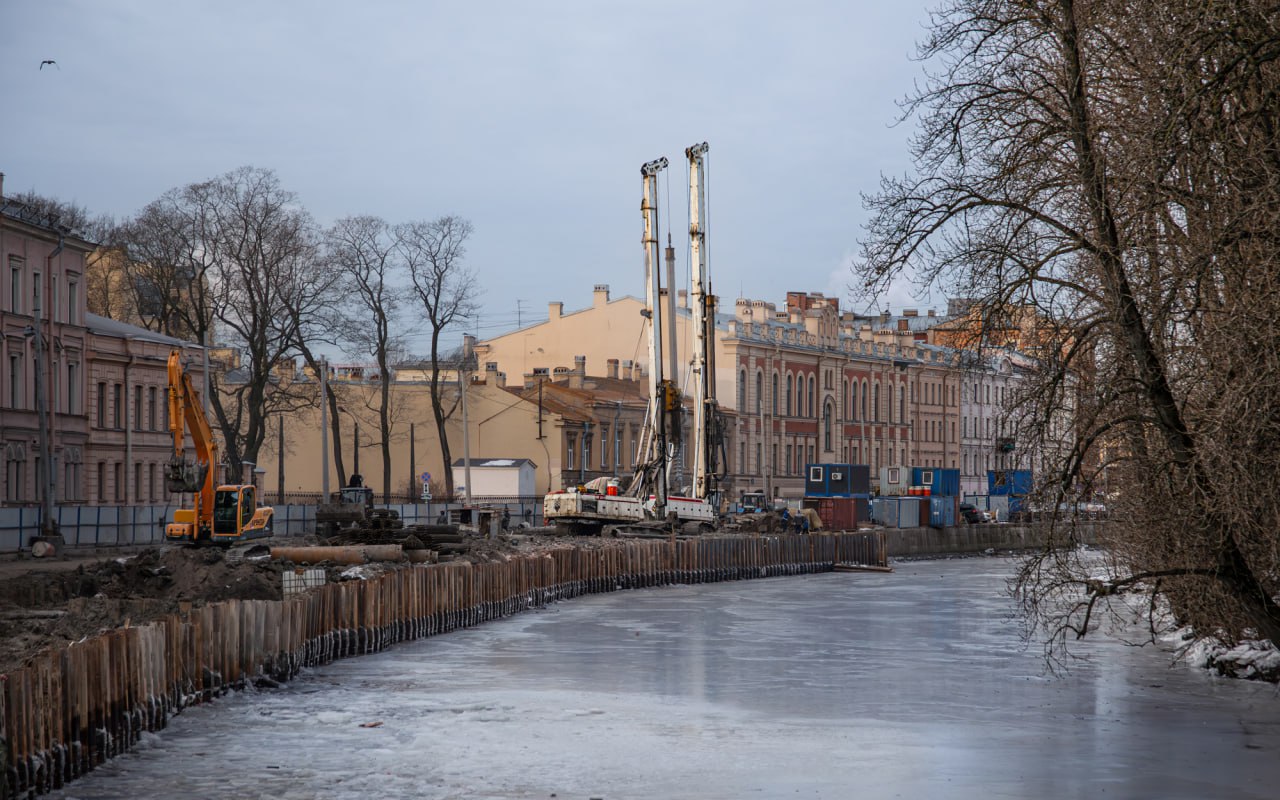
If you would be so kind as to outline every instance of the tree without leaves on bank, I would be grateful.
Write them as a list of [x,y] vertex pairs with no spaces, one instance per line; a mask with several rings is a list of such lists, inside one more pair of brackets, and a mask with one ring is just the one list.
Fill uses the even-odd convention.
[[212,373],[209,404],[225,445],[230,480],[239,480],[245,462],[257,463],[270,417],[292,412],[314,401],[286,369],[303,331],[300,321],[320,312],[332,301],[332,280],[325,270],[317,269],[317,237],[310,216],[270,170],[243,167],[211,180],[170,190],[125,225],[121,241],[132,263],[146,266],[158,290],[158,300],[179,326],[199,341],[229,345],[240,357],[240,363],[227,374]]
[[[936,13],[922,55],[931,69],[928,83],[907,105],[920,124],[913,146],[918,175],[884,179],[880,192],[866,201],[873,215],[855,273],[871,295],[908,272],[977,302],[976,347],[1015,316],[1031,313],[1038,321],[1037,372],[1010,409],[1019,445],[1047,454],[1037,480],[1040,506],[1051,510],[1106,490],[1112,518],[1105,528],[1105,576],[1095,560],[1070,547],[1050,548],[1023,563],[1014,588],[1051,657],[1092,628],[1117,595],[1141,596],[1154,636],[1169,609],[1177,622],[1230,644],[1255,634],[1280,643],[1280,532],[1280,273],[1276,234],[1280,220],[1280,153],[1274,128],[1280,118],[1280,18],[1275,8],[1257,2],[1010,0],[952,0]],[[1073,543],[1076,519],[1056,512],[1048,524],[1054,546]],[[1074,434],[1056,442],[1050,422],[1069,416]]]
[[377,413],[382,469],[384,501],[389,502],[392,492],[391,446],[395,416],[391,391],[393,364],[402,358],[404,351],[401,287],[398,283],[404,272],[399,257],[400,251],[390,226],[382,219],[368,216],[355,216],[338,220],[325,234],[327,257],[340,275],[338,287],[342,298],[339,320],[341,339],[349,351],[363,358],[372,358],[377,367],[378,397],[371,410]]
[[[464,321],[474,313],[478,291],[474,275],[464,265],[465,245],[472,232],[471,222],[459,217],[445,216],[435,220],[402,224],[395,227],[397,246],[408,270],[416,297],[421,304],[430,334],[430,360],[432,372],[429,390],[443,464],[446,495],[453,496],[452,458],[446,428],[449,414],[439,373],[442,362],[440,347],[441,336],[449,326]],[[456,369],[460,382],[465,379],[466,364],[458,360],[450,365]]]

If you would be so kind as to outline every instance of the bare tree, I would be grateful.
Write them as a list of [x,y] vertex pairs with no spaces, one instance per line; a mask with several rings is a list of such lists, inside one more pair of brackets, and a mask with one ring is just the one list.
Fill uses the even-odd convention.
[[243,167],[211,180],[173,189],[148,206],[126,226],[121,242],[134,265],[144,265],[168,326],[176,326],[206,344],[228,345],[237,356],[222,374],[213,374],[209,402],[226,445],[227,462],[232,475],[242,475],[244,462],[256,463],[270,417],[314,402],[292,382],[291,357],[303,333],[299,321],[331,302],[331,281],[325,271],[317,269],[317,238],[310,216],[270,170]]
[[[440,380],[441,356],[440,347],[442,334],[450,326],[468,319],[474,312],[478,289],[474,274],[464,267],[465,245],[472,232],[472,223],[460,217],[444,216],[435,220],[398,225],[395,229],[397,247],[407,267],[417,299],[421,302],[430,335],[430,359],[432,370],[430,385],[431,403],[443,460],[446,495],[452,496],[454,491],[451,466],[452,460],[446,429],[447,411]],[[454,364],[460,385],[465,378],[465,364]]]
[[404,348],[400,276],[399,251],[390,226],[381,219],[369,216],[355,216],[338,220],[326,233],[325,240],[329,259],[340,273],[339,286],[345,302],[341,325],[343,341],[351,351],[373,359],[377,366],[378,393],[374,409],[378,419],[382,465],[384,500],[390,500],[392,483],[391,448],[394,415],[391,388],[395,363],[403,356]]
[[[1045,634],[1049,654],[1092,628],[1100,604],[1122,594],[1141,594],[1153,632],[1165,606],[1203,635],[1234,641],[1251,632],[1280,643],[1280,549],[1273,526],[1280,509],[1275,483],[1280,411],[1280,366],[1262,341],[1275,341],[1280,303],[1274,284],[1280,177],[1273,126],[1280,117],[1277,10],[1258,2],[1011,0],[952,0],[937,13],[921,55],[932,65],[928,83],[906,106],[921,125],[913,146],[918,175],[884,180],[879,194],[867,200],[873,215],[856,273],[871,294],[908,271],[978,301],[985,330],[1003,329],[1010,316],[1031,313],[1037,320],[1036,374],[1014,404],[1019,440],[1041,450],[1040,501],[1049,509],[1109,489],[1114,512],[1104,534],[1110,558],[1102,566],[1060,546],[1076,539],[1074,518],[1050,519],[1050,548],[1025,562],[1015,584],[1030,619]],[[1072,424],[1065,442],[1058,434],[1064,418]]]

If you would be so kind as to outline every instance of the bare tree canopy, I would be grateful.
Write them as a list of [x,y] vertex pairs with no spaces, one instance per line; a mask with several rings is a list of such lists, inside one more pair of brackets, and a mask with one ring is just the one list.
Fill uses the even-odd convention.
[[291,390],[292,371],[286,368],[302,334],[302,322],[332,302],[332,279],[327,271],[317,268],[318,238],[310,216],[270,170],[243,167],[211,180],[170,190],[126,224],[120,241],[135,269],[143,271],[168,324],[202,342],[230,347],[237,360],[224,375],[214,377],[222,386],[208,398],[224,440],[231,474],[240,475],[244,461],[256,463],[269,417],[314,400]]
[[[407,268],[416,297],[421,305],[430,335],[430,360],[433,368],[430,384],[431,403],[442,453],[446,494],[451,496],[454,491],[451,466],[452,460],[446,429],[448,414],[439,374],[441,365],[440,338],[448,326],[467,320],[475,311],[478,292],[475,276],[464,264],[465,246],[472,232],[472,223],[459,217],[445,216],[435,220],[403,224],[395,227],[397,248]],[[460,361],[454,366],[461,381],[468,365]]]
[[[1037,373],[1015,408],[1019,442],[1037,443],[1050,455],[1037,478],[1046,508],[1106,491],[1114,514],[1105,531],[1106,569],[1069,548],[1051,549],[1025,562],[1016,587],[1025,608],[1046,637],[1049,652],[1088,631],[1102,602],[1121,594],[1143,596],[1153,629],[1166,616],[1230,643],[1254,634],[1280,643],[1280,531],[1280,357],[1280,291],[1276,231],[1280,218],[1280,154],[1275,127],[1280,117],[1280,10],[1253,0],[1206,3],[1196,0],[949,0],[936,15],[921,54],[930,67],[928,82],[906,105],[920,125],[913,146],[917,175],[886,180],[867,204],[873,215],[854,273],[872,295],[906,272],[976,301],[989,328],[1028,312],[1042,322]],[[1051,521],[1055,545],[1072,542],[1072,519]],[[1050,422],[1066,415],[1073,421],[1071,438],[1055,442]]]

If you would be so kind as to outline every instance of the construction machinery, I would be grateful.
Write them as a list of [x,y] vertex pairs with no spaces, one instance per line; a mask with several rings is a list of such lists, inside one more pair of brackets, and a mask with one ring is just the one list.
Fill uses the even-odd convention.
[[683,396],[677,384],[678,375],[675,336],[674,250],[667,244],[667,307],[663,308],[659,263],[658,174],[669,165],[665,157],[642,165],[646,303],[644,314],[648,319],[649,403],[633,474],[625,489],[617,478],[598,478],[584,486],[546,495],[543,514],[548,524],[577,533],[629,533],[660,528],[709,529],[716,525],[719,496],[717,458],[723,446],[717,443],[718,419],[714,393],[714,298],[708,290],[705,238],[705,163],[706,143],[686,149],[690,165],[691,241],[696,309],[693,378],[695,382],[693,444],[695,451],[692,497],[672,496],[669,492],[682,441]]
[[[230,545],[272,535],[273,508],[257,505],[257,488],[249,484],[215,485],[215,468],[217,463],[218,447],[202,405],[190,377],[183,368],[180,349],[171,351],[168,361],[169,426],[174,440],[173,457],[165,468],[166,487],[170,493],[192,493],[192,507],[177,509],[165,531],[166,540],[197,545],[209,543]],[[187,459],[184,439],[189,431],[194,447],[194,459]]]

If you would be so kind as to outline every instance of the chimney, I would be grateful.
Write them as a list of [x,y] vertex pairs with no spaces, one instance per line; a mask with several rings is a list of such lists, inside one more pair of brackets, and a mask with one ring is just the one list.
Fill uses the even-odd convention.
[[609,284],[595,284],[593,292],[593,307],[600,307],[605,305],[609,302],[610,296]]
[[909,320],[904,318],[905,319],[899,319],[897,323],[897,330],[901,332],[905,332],[909,330]]
[[927,314],[928,318],[936,318],[936,310],[931,308],[932,309],[928,309]]
[[0,200],[2,200],[4,196],[3,191],[4,173],[0,171]]
[[680,289],[678,292],[678,303],[679,307],[685,309],[689,308],[688,299],[688,290]]
[[919,313],[917,309],[904,309],[902,313],[903,317],[918,317]]
[[574,372],[578,375],[585,376],[586,372],[586,355],[576,355],[574,358]]
[[506,388],[506,373],[498,371],[494,373],[496,387],[502,389]]
[[474,355],[476,341],[476,337],[471,334],[463,334],[462,355],[465,360],[470,361]]
[[557,301],[549,303],[549,320],[553,321],[558,319],[562,316],[563,310],[563,302]]
[[617,379],[619,375],[619,360],[615,358],[611,358],[606,360],[606,376],[611,379]]

